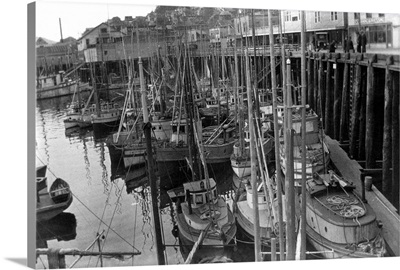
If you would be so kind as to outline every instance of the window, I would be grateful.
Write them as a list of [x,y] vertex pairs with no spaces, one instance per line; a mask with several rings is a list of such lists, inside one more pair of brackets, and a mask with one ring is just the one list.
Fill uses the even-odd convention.
[[331,21],[334,21],[338,20],[337,12],[331,12]]
[[101,33],[107,33],[107,28],[102,28],[100,29]]
[[366,13],[366,18],[372,18],[372,13]]
[[197,196],[196,194],[195,200],[196,204],[203,204],[203,195],[202,194],[198,194]]
[[380,13],[377,15],[381,18],[384,18],[385,16],[385,14],[384,13]]
[[391,43],[391,30],[389,26],[386,33],[386,25],[381,25],[383,26],[371,26],[369,27],[368,40],[369,43],[387,43],[385,42]]
[[86,45],[90,45],[90,40],[88,39],[86,39]]
[[285,18],[285,21],[290,21],[291,19],[290,11],[285,11],[285,16],[284,14]]
[[315,23],[316,23],[320,22],[321,18],[320,17],[320,12],[315,12]]
[[360,18],[360,13],[354,13],[354,19],[357,20]]
[[298,21],[300,17],[300,12],[297,12],[297,14],[293,16],[292,16],[291,20],[294,21]]

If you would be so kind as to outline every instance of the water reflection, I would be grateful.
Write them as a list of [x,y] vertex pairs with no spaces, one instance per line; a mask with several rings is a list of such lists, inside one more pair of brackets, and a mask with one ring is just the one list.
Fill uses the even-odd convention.
[[[75,197],[73,202],[67,211],[73,213],[76,219],[76,235],[73,241],[47,241],[48,248],[76,248],[84,251],[93,241],[98,233],[105,229],[105,239],[101,241],[102,249],[106,251],[127,251],[140,250],[141,254],[129,260],[120,261],[114,258],[103,258],[104,266],[140,266],[157,264],[153,229],[149,183],[145,171],[140,172],[131,168],[125,169],[121,155],[114,155],[105,144],[105,138],[113,132],[94,133],[92,129],[78,129],[65,130],[63,118],[66,114],[66,106],[71,99],[63,99],[58,101],[50,100],[42,100],[37,108],[37,156],[46,155],[45,161],[55,176],[61,177],[68,182]],[[159,178],[157,182],[160,188],[159,200],[163,240],[167,246],[165,251],[168,264],[179,264],[184,263],[184,254],[189,247],[183,245],[179,246],[179,235],[175,228],[174,206],[167,195],[166,190],[182,185],[192,174],[182,165],[180,170],[173,174]],[[224,196],[227,201],[232,199],[234,195],[231,184],[233,173],[229,163],[209,166],[209,175],[216,180],[218,192]],[[92,267],[99,266],[97,257],[91,259],[87,257],[81,259],[74,267]],[[247,261],[246,253],[251,255],[255,251],[244,249],[241,261]],[[67,265],[71,265],[76,258],[66,258]],[[42,264],[38,263],[37,268],[43,268]],[[141,173],[146,177],[137,177]],[[38,223],[38,228],[43,226]]]
[[37,248],[48,248],[47,241],[55,240],[60,241],[67,241],[74,240],[77,235],[76,230],[77,224],[75,215],[71,213],[64,212],[49,220],[44,221],[40,222],[37,222],[37,229],[36,234]]

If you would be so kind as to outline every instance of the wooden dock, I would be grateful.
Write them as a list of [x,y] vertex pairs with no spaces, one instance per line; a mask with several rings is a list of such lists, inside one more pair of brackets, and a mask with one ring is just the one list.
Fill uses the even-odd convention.
[[[387,200],[377,188],[373,185],[371,191],[365,191],[365,197],[367,202],[375,211],[378,220],[382,221],[383,225],[382,231],[389,253],[395,256],[400,256],[400,217],[394,206]],[[331,159],[336,168],[340,171],[341,175],[351,181],[356,185],[356,190],[361,194],[362,188],[362,184],[360,180],[361,171],[362,167],[358,163],[358,162],[349,158],[346,152],[342,149],[337,141],[332,139],[328,136],[326,136],[326,142],[331,152]]]

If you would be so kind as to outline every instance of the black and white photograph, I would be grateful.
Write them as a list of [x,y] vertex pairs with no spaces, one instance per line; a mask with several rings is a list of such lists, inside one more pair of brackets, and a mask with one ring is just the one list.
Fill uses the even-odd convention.
[[[252,267],[258,263],[256,267],[278,267],[291,260],[290,267],[308,268],[300,261],[316,262],[320,268],[335,261],[348,262],[351,268],[372,260],[377,268],[381,262],[399,257],[400,250],[400,126],[400,11],[398,7],[379,9],[379,4],[342,6],[346,1],[300,4],[220,2],[136,1],[70,1],[45,0],[25,3],[27,34],[27,97],[27,171],[26,194],[9,190],[13,199],[24,196],[27,220],[27,266],[37,269],[164,266],[223,263],[223,267]],[[15,144],[10,129],[4,144]],[[7,113],[17,110],[17,101]],[[8,256],[9,262],[21,262]]]

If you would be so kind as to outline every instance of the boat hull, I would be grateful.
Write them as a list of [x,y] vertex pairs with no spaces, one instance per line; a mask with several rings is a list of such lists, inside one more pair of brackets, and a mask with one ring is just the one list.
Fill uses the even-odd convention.
[[232,141],[227,143],[219,145],[218,144],[204,145],[205,156],[206,158],[206,163],[208,164],[223,163],[229,161],[231,156],[233,152],[233,147],[236,141]]
[[232,157],[231,160],[231,166],[234,172],[239,178],[246,177],[251,175],[251,160],[249,159],[245,159]]
[[[233,215],[229,210],[228,216],[228,220],[231,224],[228,229],[224,231],[226,238],[225,240],[221,238],[219,234],[207,234],[202,243],[203,246],[214,246],[212,247],[218,246],[222,247],[229,244],[232,240],[236,234],[237,227],[234,221]],[[183,213],[177,213],[177,221],[179,232],[185,240],[191,244],[193,244],[197,242],[202,231],[191,228],[187,222],[186,223],[185,217]]]
[[68,196],[66,201],[61,203],[54,203],[48,193],[43,194],[45,195],[39,194],[41,202],[37,204],[37,210],[36,212],[37,222],[45,221],[51,219],[56,216],[58,215],[68,208],[71,204],[73,200],[73,197],[71,193]]
[[157,162],[164,162],[181,161],[185,160],[185,158],[189,156],[189,148],[186,146],[181,146],[183,147],[177,146],[178,147],[170,146],[165,146],[161,144],[157,146],[156,150],[156,154]]
[[317,251],[321,252],[321,256],[327,259],[331,259],[354,258],[371,258],[382,257],[375,254],[364,252],[357,251],[349,249],[346,245],[342,244],[341,245],[330,241],[324,238],[319,235],[307,224],[307,240],[315,249]]

